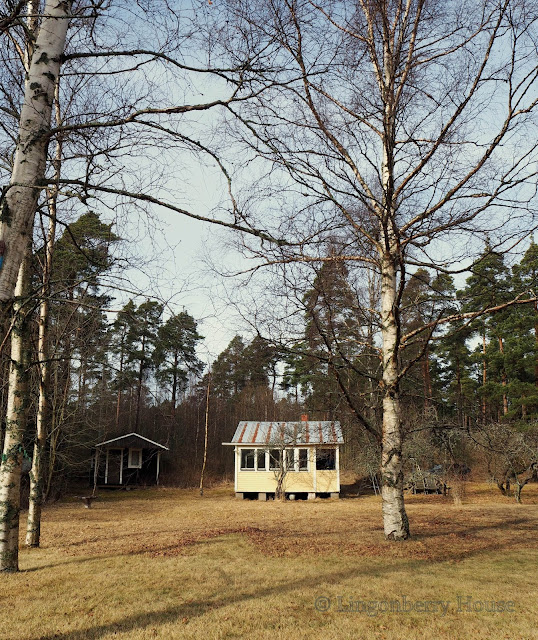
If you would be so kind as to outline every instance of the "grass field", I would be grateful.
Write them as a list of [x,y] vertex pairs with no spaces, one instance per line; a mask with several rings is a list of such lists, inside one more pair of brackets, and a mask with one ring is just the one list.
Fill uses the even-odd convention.
[[5,640],[67,640],[177,638],[210,640],[219,638],[294,639],[481,639],[525,640],[538,637],[538,485],[524,487],[524,504],[518,505],[489,485],[470,485],[464,505],[457,507],[444,496],[409,496],[407,503],[413,538],[405,543],[387,543],[382,538],[379,498],[374,496],[307,502],[267,502],[235,501],[231,487],[210,488],[202,499],[194,491],[167,489],[104,493],[89,511],[74,497],[44,510],[42,549],[21,550],[21,572],[0,579],[0,639]]

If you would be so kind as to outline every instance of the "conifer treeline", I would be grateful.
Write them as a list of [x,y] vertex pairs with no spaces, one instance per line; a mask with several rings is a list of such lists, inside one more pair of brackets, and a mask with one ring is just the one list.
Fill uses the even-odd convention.
[[[379,288],[374,274],[356,276],[342,261],[328,261],[319,267],[302,297],[304,328],[301,338],[292,342],[276,343],[258,336],[249,341],[237,335],[211,365],[211,378],[196,353],[202,339],[196,321],[186,310],[171,316],[156,300],[129,301],[117,315],[107,313],[111,300],[102,287],[102,278],[113,265],[111,246],[120,240],[94,213],[88,213],[68,228],[56,243],[50,290],[49,349],[50,357],[48,435],[46,450],[45,498],[59,493],[73,480],[86,478],[92,447],[97,441],[134,431],[168,445],[171,453],[164,459],[163,480],[182,485],[196,484],[203,453],[206,390],[210,383],[208,475],[215,478],[233,477],[231,452],[221,444],[229,441],[239,420],[296,420],[305,412],[313,419],[340,419],[346,432],[345,465],[358,472],[374,465],[379,451],[381,406],[378,302]],[[453,463],[469,461],[469,444],[484,444],[484,433],[502,449],[517,440],[519,467],[526,465],[536,448],[534,425],[538,416],[538,309],[536,303],[503,307],[518,291],[537,292],[538,247],[533,241],[520,261],[508,268],[502,255],[487,246],[460,290],[450,276],[419,269],[409,278],[402,295],[402,332],[411,337],[405,356],[408,369],[401,386],[412,458],[422,455],[423,464],[436,463],[449,452]],[[24,447],[28,458],[32,453],[37,405],[37,354],[33,355],[31,406]],[[2,396],[4,416],[9,354],[4,349]],[[435,319],[451,314],[468,314],[452,323],[435,326]],[[34,256],[35,291],[39,290],[40,252]],[[498,312],[472,317],[471,313],[498,307]],[[504,483],[508,470],[494,471]],[[38,317],[33,323],[35,353]],[[488,461],[496,458],[490,446]]]

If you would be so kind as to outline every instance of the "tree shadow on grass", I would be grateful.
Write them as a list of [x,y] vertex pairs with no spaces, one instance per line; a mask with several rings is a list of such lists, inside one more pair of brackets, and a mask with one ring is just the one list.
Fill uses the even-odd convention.
[[[509,519],[501,518],[497,518],[493,521],[483,522],[460,522],[448,519],[440,523],[435,523],[436,528],[433,532],[427,523],[423,523],[418,527],[413,536],[413,540],[429,541],[434,542],[436,538],[448,535],[455,535],[463,537],[472,537],[485,532],[491,532],[499,534],[498,542],[499,544],[499,550],[510,550],[514,542],[513,535],[518,534],[522,536],[521,540],[526,540],[530,542],[536,542],[535,538],[527,537],[527,533],[535,533],[538,528],[538,523],[536,518],[529,517],[527,518],[513,518]],[[503,531],[505,535],[500,535]]]
[[82,564],[94,562],[100,562],[107,559],[117,558],[126,554],[108,554],[104,555],[99,555],[80,557],[74,557],[68,560],[26,568],[20,569],[19,573],[23,574],[30,573],[34,573],[43,570],[52,569],[69,565]]
[[[341,584],[353,579],[367,581],[371,578],[388,577],[393,573],[408,572],[410,576],[424,560],[415,558],[400,558],[398,562],[365,562],[361,556],[356,556],[345,569],[330,572],[330,567],[318,569],[315,577],[308,575],[294,579],[281,579],[278,583],[265,586],[252,584],[221,596],[222,591],[229,590],[232,583],[226,573],[222,575],[227,579],[217,589],[208,594],[207,598],[190,601],[159,610],[146,611],[126,616],[122,619],[88,628],[62,632],[58,631],[32,638],[32,640],[99,640],[110,634],[132,632],[173,623],[188,624],[190,619],[198,619],[216,610],[277,595],[284,596],[306,588],[313,596],[331,590],[331,586]],[[468,558],[481,554],[489,554],[493,551],[507,550],[494,542],[487,547],[467,552],[464,558]],[[219,545],[223,539],[214,539],[196,543],[202,545]],[[116,556],[100,556],[100,557],[79,559],[80,563]],[[312,600],[311,605],[305,603],[305,608],[311,608],[312,616],[318,615]],[[453,557],[463,558],[456,552]],[[51,568],[52,565],[38,569]],[[217,566],[214,571],[220,572]],[[450,556],[445,559],[450,562]]]
[[[89,628],[62,632],[54,632],[34,638],[33,640],[98,640],[108,634],[123,633],[159,626],[179,621],[186,623],[190,620],[199,618],[213,611],[232,605],[237,605],[262,598],[289,593],[307,587],[312,590],[314,583],[312,575],[292,580],[286,580],[274,585],[256,589],[237,591],[224,597],[216,597],[209,595],[207,599],[189,602],[161,610],[146,611],[128,616],[120,620]],[[356,566],[344,570],[326,573],[320,572],[315,584],[322,590],[323,585],[337,584],[343,581],[361,576],[367,579],[369,575],[379,575],[380,567]],[[316,610],[312,599],[311,607],[312,615],[316,615]],[[397,568],[388,566],[384,570],[390,572]]]

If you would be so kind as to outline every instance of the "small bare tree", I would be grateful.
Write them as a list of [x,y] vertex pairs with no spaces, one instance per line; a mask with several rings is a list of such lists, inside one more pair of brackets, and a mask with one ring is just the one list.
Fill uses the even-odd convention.
[[263,452],[268,454],[269,464],[269,470],[273,472],[276,484],[275,491],[275,499],[286,501],[286,482],[290,473],[299,470],[300,460],[295,460],[295,449],[302,443],[301,438],[301,429],[297,427],[297,423],[289,422],[291,423],[280,423],[273,433]]
[[538,481],[538,433],[536,428],[526,426],[525,430],[520,431],[514,425],[498,423],[489,425],[472,434],[474,441],[485,451],[488,461],[488,469],[492,478],[503,495],[509,495],[513,484],[513,495],[517,502],[521,503],[521,493],[524,487],[531,481]]
[[271,446],[267,448],[269,455],[269,468],[273,471],[276,482],[275,493],[275,499],[285,501],[286,497],[286,479],[290,471],[294,471],[293,449],[294,441],[291,433],[283,433],[271,442]]

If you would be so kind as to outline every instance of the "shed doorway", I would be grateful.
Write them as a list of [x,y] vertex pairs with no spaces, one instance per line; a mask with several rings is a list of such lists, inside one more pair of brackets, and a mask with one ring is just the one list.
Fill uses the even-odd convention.
[[109,449],[107,452],[107,470],[105,484],[120,485],[121,483],[122,459],[123,449]]

